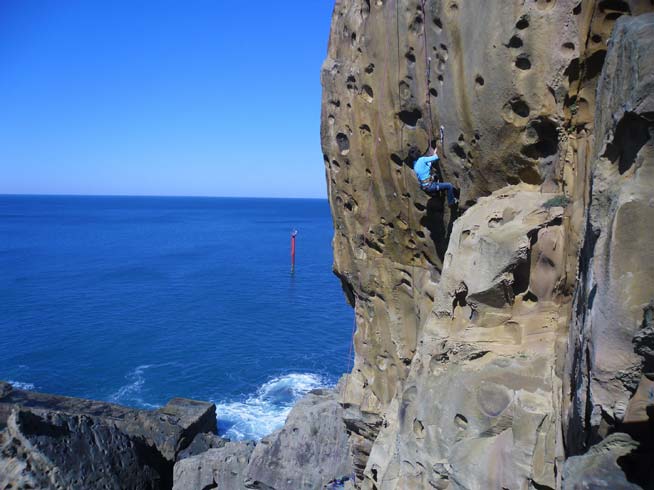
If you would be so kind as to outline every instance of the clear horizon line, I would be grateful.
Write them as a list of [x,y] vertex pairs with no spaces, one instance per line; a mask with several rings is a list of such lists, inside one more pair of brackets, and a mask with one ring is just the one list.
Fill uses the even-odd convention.
[[85,194],[63,193],[4,193],[0,192],[0,197],[16,196],[29,197],[145,197],[190,198],[205,198],[228,199],[301,199],[328,200],[328,197],[313,197],[273,196],[231,196],[209,195],[181,195],[173,194],[169,195],[163,194]]

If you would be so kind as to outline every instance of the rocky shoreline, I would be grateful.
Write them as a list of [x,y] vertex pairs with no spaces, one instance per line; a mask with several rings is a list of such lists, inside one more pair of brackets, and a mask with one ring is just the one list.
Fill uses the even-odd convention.
[[219,488],[225,490],[304,488],[343,488],[335,484],[351,477],[351,461],[347,431],[343,419],[343,410],[333,390],[315,390],[303,398],[292,410],[284,427],[258,442],[232,442],[217,435],[215,404],[175,397],[159,410],[139,410],[108,403],[39,393],[15,389],[8,383],[0,382],[0,489],[94,489],[175,490]]

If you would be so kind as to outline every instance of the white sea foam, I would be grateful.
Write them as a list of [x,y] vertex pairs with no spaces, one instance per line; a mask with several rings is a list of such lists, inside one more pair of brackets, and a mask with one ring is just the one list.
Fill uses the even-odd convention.
[[307,373],[294,373],[274,378],[260,386],[255,393],[241,402],[224,402],[216,403],[216,410],[220,426],[230,426],[222,435],[234,440],[260,439],[278,428],[282,427],[294,403],[311,390],[326,386],[326,380],[318,375]]
[[12,385],[15,389],[26,390],[33,390],[35,389],[35,385],[31,383],[22,382],[10,380],[8,380],[8,383]]
[[109,396],[109,401],[113,403],[117,403],[125,405],[151,409],[158,408],[158,406],[145,402],[142,397],[142,390],[146,381],[144,372],[154,365],[140,365],[124,377],[128,380],[128,383],[119,388],[116,392]]

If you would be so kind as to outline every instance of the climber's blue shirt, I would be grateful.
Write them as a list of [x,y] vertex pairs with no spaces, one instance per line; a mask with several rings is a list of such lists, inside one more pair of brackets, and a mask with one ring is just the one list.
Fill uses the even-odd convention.
[[431,164],[440,158],[436,155],[429,157],[422,157],[418,158],[414,164],[414,170],[418,178],[421,182],[427,180],[430,176]]

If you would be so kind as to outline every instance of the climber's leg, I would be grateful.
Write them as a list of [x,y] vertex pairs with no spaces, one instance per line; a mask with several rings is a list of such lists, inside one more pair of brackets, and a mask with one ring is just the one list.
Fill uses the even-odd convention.
[[421,187],[423,190],[431,194],[441,191],[445,190],[447,193],[447,199],[450,206],[454,205],[456,202],[456,198],[454,194],[454,187],[451,183],[443,182],[435,182]]

